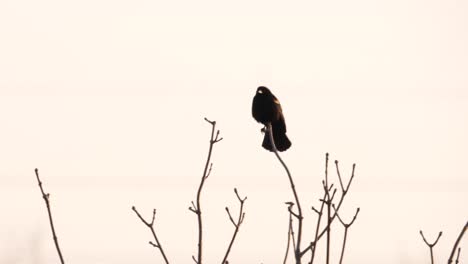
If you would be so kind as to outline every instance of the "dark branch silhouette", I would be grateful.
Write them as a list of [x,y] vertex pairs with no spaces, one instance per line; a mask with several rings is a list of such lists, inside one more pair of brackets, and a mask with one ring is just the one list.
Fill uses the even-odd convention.
[[[292,215],[290,212],[288,223],[289,221],[288,230],[288,236],[287,240],[285,256],[283,260],[283,264],[285,264],[287,263],[287,259],[288,257],[291,240],[292,232]],[[285,203],[290,205],[288,206],[292,206],[292,204],[294,203],[290,202]]]
[[424,235],[422,230],[420,230],[420,234],[423,240],[428,247],[429,247],[430,251],[431,260],[431,264],[434,264],[433,249],[433,248],[437,243],[442,235],[442,232],[439,232],[438,236],[434,242],[433,243],[429,243],[426,239]]
[[234,220],[227,206],[225,209],[232,224],[234,225],[235,229],[232,237],[221,264],[225,264],[229,262],[227,260],[233,244],[238,233],[240,227],[244,220],[245,214],[244,210],[243,212],[244,202],[246,201],[247,197],[246,197],[242,199],[239,195],[236,188],[235,187],[234,191],[238,200],[239,200],[240,204],[239,215],[237,221],[234,221]]
[[[344,253],[346,245],[348,230],[352,225],[355,221],[357,217],[360,210],[358,207],[353,218],[349,223],[345,223],[341,218],[339,214],[337,212],[337,216],[339,220],[344,227],[345,228],[344,232],[342,248],[339,264],[342,264]],[[335,209],[335,206],[332,207]]]
[[36,167],[35,172],[36,176],[41,193],[46,205],[48,213],[49,221],[53,237],[54,242],[61,262],[63,264],[65,263],[59,246],[58,239],[56,234],[52,216],[49,198],[50,198],[50,194],[45,192],[42,186],[42,183],[39,176],[38,170]]
[[222,140],[219,136],[220,131],[215,129],[216,125],[216,121],[211,121],[206,118],[204,120],[211,124],[212,128],[209,146],[208,154],[200,184],[197,192],[196,205],[192,200],[192,206],[188,209],[197,215],[198,225],[198,254],[196,259],[193,255],[192,258],[197,264],[202,264],[203,248],[202,242],[203,236],[203,228],[201,212],[201,201],[200,203],[201,197],[202,189],[204,185],[205,181],[211,173],[212,165],[210,161],[214,144]]
[[450,256],[448,260],[448,264],[450,264],[452,263],[455,252],[458,247],[458,245],[465,232],[468,228],[468,221],[467,221],[461,231],[452,249]]
[[324,207],[327,194],[326,188],[323,189],[325,189],[324,196],[321,200],[321,205],[320,210],[318,210],[313,207],[312,208],[318,215],[314,238],[314,241],[310,243],[311,249],[311,259],[309,263],[313,263],[317,246],[316,241],[318,241],[318,234],[319,230]]
[[455,263],[458,264],[459,262],[459,258],[461,249],[459,246],[458,251]]
[[267,127],[269,134],[271,144],[274,152],[276,156],[286,171],[289,179],[292,191],[294,196],[297,209],[297,213],[293,213],[291,208],[290,213],[294,215],[298,220],[298,229],[297,234],[295,254],[296,264],[300,264],[302,255],[300,250],[301,246],[302,232],[302,225],[303,219],[302,210],[299,198],[295,188],[294,182],[290,172],[288,168],[278,153],[278,151],[275,145],[272,126],[271,123],[268,123]]
[[[323,237],[330,227],[330,226],[336,217],[340,209],[345,197],[349,190],[353,179],[354,179],[355,171],[356,164],[353,164],[351,175],[349,180],[345,188],[342,189],[342,193],[338,203],[336,206],[336,210],[330,218],[330,221],[324,229],[317,235],[315,240],[308,245],[301,253],[301,255],[304,255],[307,251],[312,250],[313,252],[313,249],[321,238]],[[338,162],[334,162],[337,168],[337,170],[339,170],[338,166]],[[342,183],[341,175],[339,174],[338,174],[338,177]],[[333,201],[334,194],[330,195]],[[325,192],[328,192],[332,189],[330,188]],[[323,200],[321,201],[326,201],[327,199]]]
[[166,264],[170,263],[169,262],[163,249],[161,244],[158,239],[158,238],[154,229],[154,224],[156,212],[156,209],[153,209],[153,214],[151,222],[146,221],[140,214],[137,210],[135,206],[132,206],[132,209],[143,223],[150,229],[154,238],[155,242],[149,241],[149,244],[156,248],[158,248],[160,252],[163,257]]

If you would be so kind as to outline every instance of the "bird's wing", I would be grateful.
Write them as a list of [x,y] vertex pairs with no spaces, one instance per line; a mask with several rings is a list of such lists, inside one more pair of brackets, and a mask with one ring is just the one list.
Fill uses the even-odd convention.
[[281,105],[279,101],[275,96],[273,99],[273,101],[274,103],[277,110],[278,111],[275,111],[276,116],[276,120],[278,120],[283,116],[282,109]]

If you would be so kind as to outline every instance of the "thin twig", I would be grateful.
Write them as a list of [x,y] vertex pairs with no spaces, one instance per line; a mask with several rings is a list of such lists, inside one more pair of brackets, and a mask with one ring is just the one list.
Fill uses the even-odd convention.
[[317,212],[318,216],[318,218],[315,232],[314,239],[314,241],[309,245],[313,246],[311,249],[311,259],[309,263],[312,264],[314,260],[317,246],[318,234],[320,226],[321,220],[323,213],[324,206],[325,204],[325,200],[327,195],[327,191],[325,191],[324,194],[324,196],[322,200],[320,209],[318,212],[315,208],[311,207]]
[[[336,217],[337,213],[341,207],[345,197],[348,192],[355,174],[355,170],[356,164],[353,164],[351,176],[348,182],[347,186],[342,193],[335,212],[331,217],[331,224]],[[301,255],[305,254],[307,251],[312,249],[313,247],[327,231],[330,227],[330,225],[327,225],[319,234],[314,242],[309,244],[301,253]]]
[[437,243],[438,242],[440,237],[442,236],[442,232],[439,232],[437,239],[432,243],[428,243],[428,242],[425,237],[422,230],[420,230],[420,234],[423,240],[427,246],[428,246],[430,250],[431,264],[434,264],[433,249],[433,248]]
[[457,247],[458,249],[458,245],[465,232],[468,228],[468,221],[467,221],[464,226],[459,235],[452,249],[448,262],[448,264],[451,264],[453,260],[454,255],[456,250]]
[[[358,207],[353,218],[349,223],[345,223],[341,218],[337,212],[337,216],[340,222],[341,222],[345,229],[344,234],[342,246],[342,249],[339,264],[342,264],[345,249],[346,245],[348,229],[349,229],[356,219],[358,214],[360,210]],[[335,206],[332,207],[335,209]]]
[[459,258],[461,249],[459,246],[458,251],[455,263],[458,264],[459,262]]
[[274,140],[272,127],[271,123],[268,123],[268,130],[271,144],[273,148],[273,150],[276,156],[286,171],[290,182],[292,191],[294,196],[297,208],[297,214],[294,214],[298,220],[298,229],[296,243],[296,247],[295,254],[296,264],[300,264],[302,255],[300,250],[302,235],[302,226],[303,218],[302,211],[298,195],[296,191],[293,179],[288,168],[278,153]]
[[[329,264],[330,254],[331,233],[331,208],[332,198],[331,198],[329,193],[328,176],[328,167],[329,155],[330,154],[326,153],[326,157],[325,176],[325,180],[324,187],[326,196],[327,214],[327,224],[329,228],[327,229],[326,238],[326,264]],[[340,179],[340,184],[342,185],[341,181]]]
[[158,239],[156,233],[154,229],[154,225],[156,212],[156,209],[153,209],[153,213],[151,222],[146,221],[137,210],[135,206],[132,206],[132,209],[136,214],[141,221],[151,230],[155,243],[151,241],[149,241],[149,244],[156,248],[158,248],[160,252],[163,257],[166,264],[170,263],[169,262],[163,249],[161,244]]
[[45,193],[44,189],[43,191],[42,183],[39,176],[38,170],[36,167],[35,172],[36,176],[41,193],[46,205],[48,213],[49,221],[56,249],[58,253],[61,263],[63,264],[65,263],[59,246],[58,239],[56,234],[52,216],[50,204],[49,199],[50,195],[49,193]]
[[189,207],[189,210],[193,212],[197,215],[198,225],[198,254],[196,260],[193,256],[194,261],[198,264],[202,264],[202,253],[203,245],[202,247],[203,229],[201,211],[201,204],[200,202],[202,189],[204,185],[205,181],[211,173],[212,163],[210,163],[213,148],[214,144],[222,140],[219,136],[220,131],[215,129],[216,125],[216,121],[211,121],[206,118],[204,120],[212,125],[211,137],[210,138],[208,154],[200,184],[197,192],[196,205],[192,200],[192,207]]
[[238,233],[240,227],[244,220],[245,214],[244,210],[243,212],[244,202],[246,201],[247,197],[246,197],[242,199],[239,195],[236,188],[235,187],[234,191],[240,203],[239,215],[237,221],[234,221],[232,217],[228,207],[225,208],[229,217],[230,220],[235,227],[235,229],[232,237],[223,259],[221,263],[222,264],[228,263],[227,259],[230,252],[233,244]]
[[288,233],[288,237],[287,242],[285,256],[283,262],[283,264],[286,264],[287,262],[288,255],[290,246],[291,235],[292,223],[292,214],[290,214],[289,217]]

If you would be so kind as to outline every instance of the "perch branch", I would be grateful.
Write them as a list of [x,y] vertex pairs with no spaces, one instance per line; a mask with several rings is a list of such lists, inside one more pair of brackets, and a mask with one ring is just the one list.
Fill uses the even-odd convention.
[[156,248],[158,248],[160,252],[163,257],[166,264],[170,263],[169,262],[163,249],[157,237],[156,233],[154,229],[154,225],[156,212],[156,209],[153,209],[153,213],[151,222],[146,221],[137,210],[135,206],[132,206],[132,209],[136,214],[141,221],[151,230],[155,243],[151,241],[149,241],[149,244]]
[[290,172],[288,168],[278,153],[274,140],[273,132],[271,123],[268,123],[268,130],[271,144],[273,148],[273,150],[276,156],[286,171],[287,174],[290,182],[292,191],[294,196],[297,208],[298,213],[293,215],[298,219],[298,227],[296,243],[296,247],[295,254],[296,264],[300,264],[302,255],[300,250],[302,235],[302,226],[303,218],[302,211],[298,195],[296,191],[293,179]]
[[52,216],[49,198],[50,198],[50,194],[45,192],[42,186],[42,183],[39,176],[38,170],[36,167],[35,172],[36,176],[41,193],[46,205],[48,213],[49,221],[56,249],[58,253],[61,263],[63,264],[65,263],[59,246],[58,239],[56,234]]

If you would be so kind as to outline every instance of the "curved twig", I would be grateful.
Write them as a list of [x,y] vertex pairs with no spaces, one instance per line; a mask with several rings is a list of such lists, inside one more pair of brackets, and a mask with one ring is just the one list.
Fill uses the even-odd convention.
[[297,208],[297,213],[293,214],[298,220],[298,229],[296,242],[296,246],[295,255],[296,263],[299,264],[302,256],[300,248],[301,244],[302,232],[302,226],[303,218],[302,211],[298,195],[296,191],[293,179],[289,170],[287,166],[282,159],[279,154],[274,141],[273,132],[271,123],[268,123],[267,125],[271,144],[273,148],[273,150],[276,156],[286,171],[287,174],[290,182],[292,191],[294,196]]
[[459,243],[465,232],[468,228],[468,221],[467,221],[464,226],[459,235],[452,249],[448,262],[448,264],[451,264],[453,260],[454,255]]

